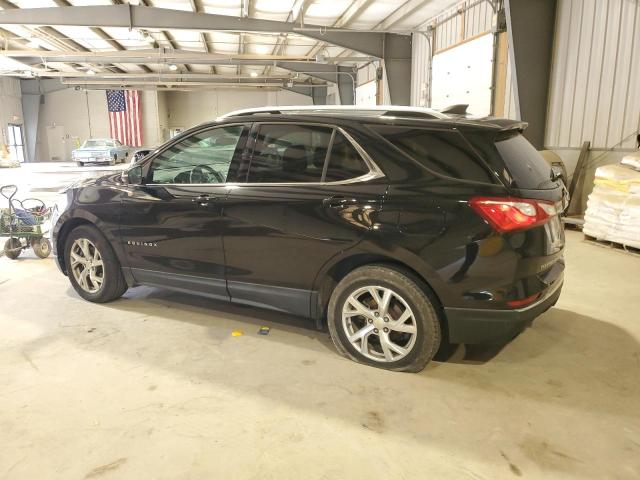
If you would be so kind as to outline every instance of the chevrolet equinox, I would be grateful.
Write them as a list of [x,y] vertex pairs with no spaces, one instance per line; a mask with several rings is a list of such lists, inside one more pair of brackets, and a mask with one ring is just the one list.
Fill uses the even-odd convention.
[[339,353],[359,362],[398,371],[421,371],[443,343],[500,343],[512,338],[557,301],[562,287],[564,234],[558,217],[566,203],[565,190],[545,161],[522,134],[526,123],[494,118],[470,119],[430,110],[401,107],[344,108],[328,107],[276,107],[237,111],[191,129],[165,143],[127,171],[71,185],[54,219],[53,243],[58,265],[81,297],[91,302],[106,302],[119,298],[130,286],[151,285],[313,318],[318,329],[327,328]]

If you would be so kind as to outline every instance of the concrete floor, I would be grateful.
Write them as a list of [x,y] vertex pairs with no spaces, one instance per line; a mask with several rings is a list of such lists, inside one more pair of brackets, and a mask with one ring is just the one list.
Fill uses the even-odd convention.
[[[233,307],[205,299],[143,287],[130,290],[123,299],[102,306],[81,301],[50,259],[40,261],[30,251],[17,261],[0,260],[0,479],[103,479],[118,478],[191,479],[214,478],[253,479],[389,479],[602,478],[640,479],[640,335],[639,256],[583,242],[580,233],[568,232],[566,287],[557,306],[540,317],[529,330],[501,349],[460,347],[447,361],[433,362],[420,374],[393,373],[359,365],[338,356],[326,334],[315,331],[301,319],[250,308]],[[268,337],[256,334],[261,324],[272,327]],[[242,330],[245,335],[232,337],[233,330]]]

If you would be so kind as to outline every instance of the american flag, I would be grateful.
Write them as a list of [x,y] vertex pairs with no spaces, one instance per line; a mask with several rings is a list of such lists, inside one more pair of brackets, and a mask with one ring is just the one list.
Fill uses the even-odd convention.
[[140,99],[138,91],[107,90],[106,93],[109,118],[110,132],[111,137],[119,140],[122,144],[132,146],[142,146],[141,117]]

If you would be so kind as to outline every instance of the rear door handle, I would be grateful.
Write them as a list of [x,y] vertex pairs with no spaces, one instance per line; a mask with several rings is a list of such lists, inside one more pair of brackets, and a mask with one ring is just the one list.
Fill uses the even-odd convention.
[[342,208],[346,206],[349,202],[347,198],[343,196],[334,196],[323,199],[323,205],[328,208]]
[[198,206],[205,207],[209,205],[209,203],[216,200],[216,198],[206,194],[204,194],[193,198],[191,202],[197,203]]
[[336,195],[323,199],[323,205],[328,208],[332,208],[337,209],[346,207],[350,205],[361,205],[367,208],[367,206],[371,207],[375,207],[381,204],[380,200],[371,198],[366,199],[364,198],[349,198],[340,195]]

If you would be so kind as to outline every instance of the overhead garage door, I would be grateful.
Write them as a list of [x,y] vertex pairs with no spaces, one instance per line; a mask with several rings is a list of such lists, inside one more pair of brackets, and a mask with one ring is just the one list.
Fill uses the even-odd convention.
[[454,104],[469,104],[468,111],[475,115],[489,115],[491,110],[491,90],[493,65],[492,61],[493,53],[493,38],[491,32],[437,53],[433,58],[432,71],[432,107],[438,109]]

